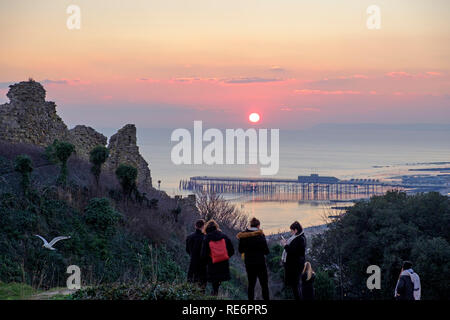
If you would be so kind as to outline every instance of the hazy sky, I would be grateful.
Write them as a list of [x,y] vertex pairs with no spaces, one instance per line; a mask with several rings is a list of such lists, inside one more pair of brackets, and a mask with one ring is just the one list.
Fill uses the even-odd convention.
[[[262,114],[261,126],[283,128],[307,127],[320,123],[357,123],[366,122],[389,123],[450,123],[450,0],[343,0],[339,1],[265,0],[151,0],[71,0],[16,0],[0,2],[0,102],[6,102],[7,85],[33,77],[45,85],[48,99],[57,102],[58,111],[70,126],[81,123],[99,127],[116,127],[130,122],[142,127],[167,127],[192,126],[192,120],[203,120],[207,126],[227,127],[248,126],[247,113],[254,111]],[[67,8],[71,3],[81,7],[81,30],[69,30],[66,26]],[[366,25],[368,5],[378,5],[381,10],[381,30],[369,30]]]

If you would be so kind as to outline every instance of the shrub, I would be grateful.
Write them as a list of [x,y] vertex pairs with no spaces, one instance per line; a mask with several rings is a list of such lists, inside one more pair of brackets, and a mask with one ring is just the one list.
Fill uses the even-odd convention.
[[28,192],[30,185],[30,177],[31,173],[33,170],[32,161],[29,156],[25,155],[20,155],[15,158],[15,160],[14,167],[15,171],[20,173],[21,175],[21,185],[23,193],[25,194]]
[[61,184],[65,185],[67,181],[68,170],[67,169],[67,161],[71,155],[75,150],[74,145],[70,143],[62,141],[58,141],[57,138],[51,145],[46,148],[45,152],[47,159],[54,163],[60,163],[61,167],[60,173],[57,181]]
[[92,149],[90,153],[90,157],[89,159],[90,161],[93,165],[91,169],[91,171],[95,178],[96,183],[97,187],[99,183],[99,179],[101,172],[101,168],[102,166],[106,161],[109,156],[109,149],[104,146],[99,145]]
[[156,281],[157,282],[147,283],[142,285],[130,284],[110,284],[87,288],[83,288],[74,293],[71,297],[74,300],[197,300],[207,298],[199,287],[193,284],[187,283],[176,284]]
[[130,165],[122,164],[120,164],[116,170],[115,172],[118,179],[122,187],[123,193],[125,197],[129,198],[132,192],[132,191],[136,189],[136,181],[138,172],[136,168]]
[[91,226],[100,233],[105,236],[109,236],[115,233],[116,228],[118,224],[122,217],[122,215],[113,208],[112,208],[108,199],[106,198],[92,198],[89,202],[85,210],[85,219],[87,224]]
[[336,299],[336,285],[334,281],[332,276],[331,276],[326,272],[322,271],[318,271],[317,273],[316,271],[316,277],[314,281],[315,299],[318,300],[332,300]]

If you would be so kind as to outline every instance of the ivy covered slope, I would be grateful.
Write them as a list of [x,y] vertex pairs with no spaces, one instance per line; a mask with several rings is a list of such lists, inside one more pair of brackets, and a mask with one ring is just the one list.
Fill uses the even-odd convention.
[[[151,240],[133,233],[127,230],[125,217],[111,206],[110,200],[106,198],[92,198],[82,212],[67,205],[64,201],[47,198],[52,195],[50,191],[43,197],[36,195],[34,200],[26,200],[19,196],[9,193],[0,194],[1,221],[0,228],[0,277],[3,282],[20,282],[25,281],[35,287],[49,288],[64,285],[67,266],[74,264],[83,269],[83,278],[92,279],[92,283],[122,281],[138,278],[145,280],[150,279],[172,281],[185,277],[180,265],[187,261],[175,261],[174,248],[153,244]],[[59,235],[71,236],[70,240],[58,242],[56,251],[42,249],[42,241],[35,234],[45,235],[48,240]]]
[[[55,287],[65,287],[67,278],[66,270],[69,265],[78,265],[81,269],[82,286],[93,286],[102,285],[103,291],[106,284],[119,289],[122,282],[133,288],[152,288],[161,295],[139,294],[138,298],[200,298],[200,293],[196,288],[185,283],[188,258],[184,248],[184,241],[187,229],[198,216],[194,206],[187,201],[173,199],[155,190],[147,194],[142,194],[134,188],[134,181],[127,180],[126,191],[117,176],[103,172],[97,177],[93,175],[90,163],[70,155],[64,166],[51,160],[42,148],[29,145],[4,144],[1,149],[0,163],[0,282],[4,284],[20,283],[28,285],[37,290],[44,290]],[[64,235],[72,238],[56,242],[54,251],[42,247],[43,243],[37,236],[41,235],[49,241],[54,237]],[[64,152],[69,153],[71,148],[64,145]],[[174,288],[166,293],[162,288]],[[79,298],[85,297],[80,293]]]

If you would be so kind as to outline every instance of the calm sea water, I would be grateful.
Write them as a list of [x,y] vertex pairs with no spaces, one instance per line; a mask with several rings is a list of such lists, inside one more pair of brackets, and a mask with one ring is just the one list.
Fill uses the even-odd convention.
[[[407,174],[410,167],[438,167],[428,162],[450,162],[450,125],[435,126],[427,125],[407,126],[351,125],[322,125],[309,130],[297,131],[280,130],[280,169],[275,177],[286,178],[295,178],[299,175],[308,175],[312,173],[323,175],[335,176],[341,179],[360,178],[368,178],[385,179],[396,175]],[[141,152],[150,165],[154,186],[161,180],[161,189],[172,195],[185,193],[177,189],[181,180],[197,175],[259,177],[259,165],[174,165],[170,159],[171,149],[175,144],[170,141],[171,129],[138,129],[138,143]],[[300,220],[306,227],[323,223],[323,217],[333,213],[331,207],[337,205],[329,202],[301,201],[294,199],[263,199],[227,195],[233,201],[244,211],[259,218],[267,232],[273,232],[286,229],[293,220]],[[104,129],[103,133],[109,136],[116,130]],[[186,128],[192,132],[193,128]]]

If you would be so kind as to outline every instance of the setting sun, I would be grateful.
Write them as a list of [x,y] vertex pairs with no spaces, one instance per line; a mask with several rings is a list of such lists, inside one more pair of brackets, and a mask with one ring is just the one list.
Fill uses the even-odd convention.
[[249,121],[253,123],[256,123],[260,121],[260,115],[257,113],[251,113],[249,116]]

